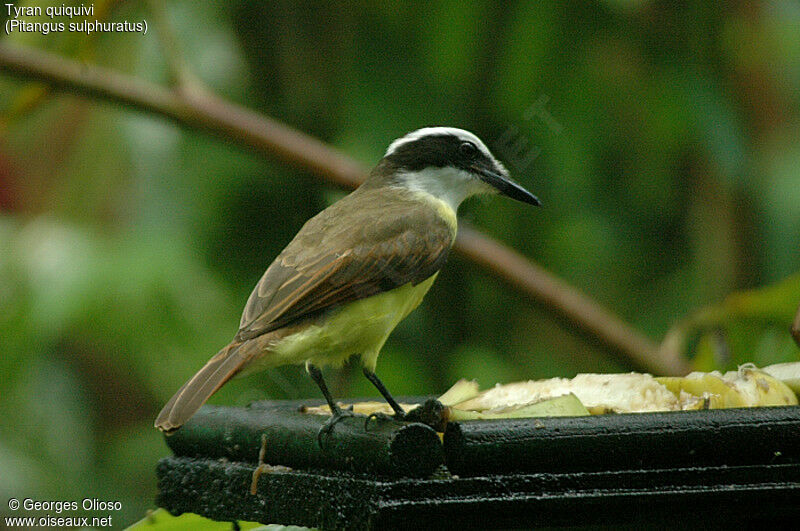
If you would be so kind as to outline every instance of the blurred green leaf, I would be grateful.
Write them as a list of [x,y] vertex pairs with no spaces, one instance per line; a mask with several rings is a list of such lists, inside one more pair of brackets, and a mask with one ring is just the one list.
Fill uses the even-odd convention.
[[[179,516],[174,516],[163,509],[157,509],[139,521],[126,528],[127,530],[140,531],[152,530],[157,531],[229,531],[233,528],[231,522],[221,522],[208,519],[193,513],[185,513]],[[239,529],[246,530],[271,531],[292,530],[298,530],[309,529],[304,527],[272,525],[266,525],[250,522],[237,522]]]
[[692,359],[696,370],[707,371],[721,369],[732,369],[743,363],[751,362],[760,367],[776,363],[800,360],[800,351],[790,335],[790,329],[800,301],[800,274],[795,274],[772,286],[735,293],[727,297],[721,304],[707,307],[696,312],[673,327],[665,337],[661,348],[679,352]]

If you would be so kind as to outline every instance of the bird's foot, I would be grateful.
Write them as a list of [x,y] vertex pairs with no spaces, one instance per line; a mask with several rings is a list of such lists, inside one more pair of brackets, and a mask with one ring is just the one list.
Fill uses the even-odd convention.
[[358,415],[353,410],[353,405],[343,409],[338,406],[332,409],[332,416],[323,424],[318,433],[317,438],[320,448],[324,448],[323,441],[323,437],[328,437],[333,430],[334,426],[343,419],[349,417],[353,417]]

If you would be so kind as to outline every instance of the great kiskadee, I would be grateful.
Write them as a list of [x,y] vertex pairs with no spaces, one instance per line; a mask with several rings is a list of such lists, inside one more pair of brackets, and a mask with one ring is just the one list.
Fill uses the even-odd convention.
[[507,170],[475,135],[459,128],[431,127],[414,131],[392,142],[382,159],[359,188],[310,219],[264,273],[246,303],[238,332],[231,343],[218,352],[172,397],[159,414],[154,426],[167,433],[178,429],[230,378],[270,367],[302,363],[321,390],[333,414],[320,433],[330,430],[340,418],[352,413],[339,407],[328,391],[319,367],[327,365],[339,366],[352,355],[360,354],[364,373],[384,397],[400,419],[405,413],[374,373],[380,349],[396,325],[419,305],[447,258],[457,233],[457,208],[464,199],[478,193],[497,192],[531,205],[540,205],[536,197],[509,179]]

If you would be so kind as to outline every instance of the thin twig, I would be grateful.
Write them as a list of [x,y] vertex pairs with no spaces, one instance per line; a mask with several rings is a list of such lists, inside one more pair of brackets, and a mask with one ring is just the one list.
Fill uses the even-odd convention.
[[[324,143],[281,123],[220,98],[209,92],[177,92],[102,68],[78,63],[48,53],[0,44],[0,70],[20,77],[44,82],[65,92],[80,94],[163,116],[183,125],[206,131],[315,174],[329,182],[347,188],[354,188],[362,181],[366,171],[361,165]],[[500,243],[463,224],[455,248],[475,262],[496,275],[561,318],[573,323],[582,334],[595,339],[608,350],[621,355],[634,367],[660,374],[681,374],[688,371],[688,364],[677,355],[666,358],[659,355],[655,344],[605,309],[562,281]]]
[[800,346],[800,308],[799,306],[791,329],[791,333],[794,339],[798,346]]
[[147,0],[146,4],[153,18],[153,24],[161,44],[160,48],[164,56],[169,71],[171,84],[179,93],[206,92],[206,88],[189,66],[183,54],[181,43],[176,37],[168,20],[168,15],[164,0]]

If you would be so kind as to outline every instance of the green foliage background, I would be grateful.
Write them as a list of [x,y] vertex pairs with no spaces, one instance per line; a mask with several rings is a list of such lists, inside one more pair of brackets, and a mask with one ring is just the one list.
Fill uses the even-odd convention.
[[[733,291],[775,283],[800,270],[800,4],[791,0],[744,2],[724,7],[708,2],[603,1],[591,2],[305,2],[240,0],[198,3],[180,0],[167,3],[169,17],[191,68],[212,90],[327,141],[370,167],[395,137],[425,125],[452,125],[474,130],[546,205],[538,210],[497,198],[478,199],[462,208],[463,217],[552,270],[658,341],[679,320],[684,334],[700,320],[681,321],[700,307],[720,303]],[[0,476],[0,498],[79,499],[92,496],[124,502],[123,520],[131,522],[153,504],[155,461],[168,451],[151,423],[162,403],[236,331],[241,308],[257,278],[305,220],[343,194],[303,172],[258,157],[229,143],[135,111],[61,94],[0,74]],[[588,372],[631,370],[464,260],[453,256],[423,305],[397,329],[381,355],[377,371],[395,394],[438,394],[460,377],[478,378],[481,384]],[[147,34],[26,34],[3,38],[162,83],[169,77],[153,27]],[[736,356],[704,356],[703,367],[729,368],[742,360],[762,364],[799,358],[786,332],[796,298],[752,328],[737,328]],[[240,405],[264,397],[317,397],[317,391],[299,368],[289,367],[230,383],[213,401]],[[105,20],[153,20],[142,2],[97,1],[94,13]],[[373,394],[355,366],[328,372],[337,397]],[[502,146],[509,133],[521,142],[517,155]]]

